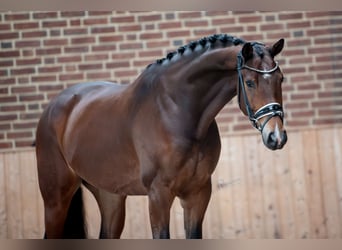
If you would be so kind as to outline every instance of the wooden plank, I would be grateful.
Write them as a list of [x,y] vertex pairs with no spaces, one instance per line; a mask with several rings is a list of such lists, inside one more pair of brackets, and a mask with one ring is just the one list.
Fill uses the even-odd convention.
[[127,210],[126,211],[126,216],[125,227],[121,238],[134,239],[151,239],[152,237],[150,226],[148,207],[148,196],[127,196],[126,206]]
[[87,237],[91,239],[97,239],[99,238],[100,230],[100,226],[101,220],[100,211],[98,206],[96,200],[90,191],[86,188],[82,186],[83,197],[85,208],[86,227],[87,229]]
[[222,219],[220,215],[219,203],[221,202],[218,193],[220,191],[219,184],[219,180],[221,176],[222,172],[221,174],[222,169],[227,167],[219,161],[217,165],[216,169],[213,174],[211,179],[212,183],[212,193],[208,206],[204,219],[203,226],[203,238],[208,239],[216,239],[220,238],[220,235],[222,231],[222,222],[221,224]]
[[258,147],[263,147],[260,136],[244,136],[243,139],[243,147],[245,166],[247,189],[249,215],[250,225],[250,238],[264,238],[265,235],[264,230],[263,207],[263,201],[262,178],[262,173],[260,167],[258,163],[260,160],[258,152]]
[[318,138],[317,138],[319,131],[312,130],[302,131],[303,158],[306,173],[305,177],[307,194],[307,203],[309,211],[310,221],[310,238],[328,238],[324,215],[323,192],[323,188],[321,184],[321,169],[318,145]]
[[295,231],[295,235],[291,235],[291,238],[308,238],[310,233],[309,209],[307,204],[308,202],[306,189],[305,174],[305,168],[303,158],[302,134],[298,132],[293,133],[288,145],[289,149],[289,163],[291,175],[292,180],[290,184],[293,190],[292,197],[294,209],[295,218],[296,222]]
[[339,238],[341,234],[339,225],[340,217],[339,213],[337,188],[336,179],[336,172],[334,156],[334,147],[333,143],[334,139],[333,129],[329,129],[322,131],[320,131],[318,139],[320,160],[322,179],[323,195],[324,199],[323,199],[325,211],[325,221],[327,229],[328,234],[328,238]]
[[270,152],[272,159],[268,159],[273,162],[274,169],[275,173],[275,178],[277,189],[277,201],[279,208],[279,223],[281,235],[280,236],[288,239],[295,238],[295,222],[293,194],[293,190],[291,180],[291,169],[289,160],[290,156],[289,155],[290,151],[296,150],[296,145],[291,144],[294,140],[295,135],[290,133],[289,136],[290,140],[281,150]]
[[231,163],[230,168],[231,172],[231,176],[233,180],[238,180],[231,186],[232,192],[232,196],[234,201],[232,205],[233,205],[234,216],[235,226],[235,238],[250,238],[250,232],[248,206],[246,194],[246,180],[244,172],[245,166],[244,157],[243,142],[241,137],[235,137],[234,142],[230,144],[232,152],[231,157]]
[[20,171],[18,155],[17,153],[6,153],[4,156],[6,179],[6,192],[8,223],[8,237],[12,239],[19,239],[24,237],[23,233],[22,216],[22,209],[21,211],[22,206],[21,195]]
[[6,180],[5,182],[6,175],[5,171],[4,154],[0,154],[0,239],[6,239],[8,236],[7,229],[8,231],[7,210],[6,189]]
[[42,234],[37,226],[39,222],[38,213],[38,202],[39,194],[37,193],[36,186],[38,183],[34,157],[33,152],[26,151],[18,153],[20,168],[20,179],[21,189],[21,193],[22,215],[23,237],[26,238],[37,238],[37,236],[42,237]]
[[174,239],[184,239],[185,237],[184,222],[183,209],[181,206],[180,201],[177,197],[174,201],[170,211],[170,237]]
[[283,236],[281,230],[279,208],[277,197],[279,195],[277,189],[277,182],[275,178],[274,169],[274,164],[272,160],[272,154],[273,152],[268,149],[264,146],[259,146],[258,149],[260,159],[259,163],[262,174],[263,196],[264,199],[263,204],[265,232],[265,238],[282,238]]
[[334,143],[334,153],[335,163],[336,173],[337,191],[337,195],[339,210],[340,219],[339,223],[340,231],[340,239],[342,236],[342,144],[342,129],[340,128],[334,128],[334,137],[333,135],[334,140],[333,145]]
[[[232,153],[230,141],[235,141],[231,138],[226,137],[221,139],[222,146],[221,153],[221,157],[215,174],[216,176],[216,182],[215,195],[217,201],[216,206],[218,206],[218,216],[220,219],[220,231],[217,236],[213,235],[213,238],[221,238],[230,239],[235,238],[235,228],[233,208],[233,203],[232,186],[236,184],[237,180],[233,180],[230,173],[231,166],[233,163],[232,156],[231,158]],[[209,228],[205,230],[210,230]]]

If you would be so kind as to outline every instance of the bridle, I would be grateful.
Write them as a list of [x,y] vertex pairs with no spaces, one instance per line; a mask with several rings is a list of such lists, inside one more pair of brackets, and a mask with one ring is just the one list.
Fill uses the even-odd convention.
[[[240,51],[237,56],[237,68],[239,81],[238,86],[238,102],[241,109],[240,98],[240,93],[242,93],[247,113],[249,119],[254,127],[262,133],[263,129],[269,120],[275,116],[279,116],[283,122],[284,114],[283,109],[280,104],[275,102],[269,103],[265,105],[260,108],[254,113],[251,107],[246,93],[244,81],[241,70],[246,69],[262,74],[269,74],[275,72],[279,67],[277,61],[275,67],[269,70],[262,70],[251,67],[246,65],[243,57]],[[264,117],[268,118],[261,124],[259,120]]]

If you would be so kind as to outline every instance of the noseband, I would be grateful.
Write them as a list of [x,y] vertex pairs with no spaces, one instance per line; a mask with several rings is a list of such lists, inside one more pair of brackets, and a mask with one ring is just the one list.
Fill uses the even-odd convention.
[[[237,56],[237,68],[239,81],[238,92],[238,102],[241,109],[240,98],[240,93],[242,93],[247,113],[248,116],[254,128],[255,128],[261,132],[269,120],[273,117],[278,116],[283,120],[284,115],[282,106],[278,103],[273,102],[265,105],[259,109],[254,113],[248,100],[245,88],[244,81],[241,70],[246,69],[262,74],[267,74],[272,73],[279,68],[277,61],[275,67],[269,70],[262,70],[258,69],[245,65],[244,59],[241,52]],[[261,124],[259,120],[264,117],[268,118]]]

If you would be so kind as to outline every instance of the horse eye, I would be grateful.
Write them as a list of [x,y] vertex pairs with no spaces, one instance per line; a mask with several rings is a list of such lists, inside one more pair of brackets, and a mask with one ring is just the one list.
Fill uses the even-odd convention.
[[247,80],[246,83],[247,87],[252,88],[256,87],[255,86],[255,85],[254,81],[250,80]]

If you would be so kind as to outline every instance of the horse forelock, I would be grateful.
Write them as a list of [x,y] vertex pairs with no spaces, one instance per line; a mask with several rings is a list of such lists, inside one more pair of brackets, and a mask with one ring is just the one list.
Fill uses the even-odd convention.
[[185,45],[181,46],[175,51],[169,52],[164,58],[158,59],[153,63],[147,66],[147,68],[155,64],[160,65],[165,61],[171,61],[171,60],[175,55],[179,55],[183,56],[184,52],[190,50],[192,53],[196,49],[199,44],[203,50],[205,48],[208,46],[212,47],[213,49],[219,42],[222,47],[238,46],[236,45],[244,44],[245,42],[243,39],[232,36],[225,34],[215,34],[210,36],[201,38],[201,39],[195,41],[191,41],[191,42]]

